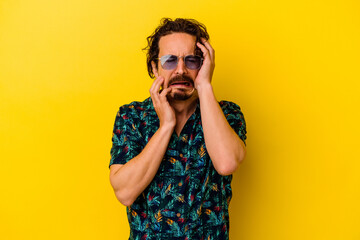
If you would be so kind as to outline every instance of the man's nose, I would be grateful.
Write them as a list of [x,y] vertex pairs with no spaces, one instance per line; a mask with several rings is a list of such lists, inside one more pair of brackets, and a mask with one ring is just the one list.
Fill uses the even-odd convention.
[[176,74],[185,74],[187,73],[187,69],[185,65],[184,59],[183,57],[179,57],[177,66],[176,70]]

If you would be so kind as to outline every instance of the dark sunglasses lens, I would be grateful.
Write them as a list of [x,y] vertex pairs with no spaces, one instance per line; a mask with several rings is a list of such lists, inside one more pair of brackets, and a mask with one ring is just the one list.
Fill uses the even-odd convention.
[[201,66],[202,60],[201,62],[201,58],[200,56],[196,56],[190,55],[185,57],[185,64],[187,68],[194,70],[199,69]]
[[166,55],[162,57],[161,58],[161,64],[164,69],[170,70],[176,68],[178,60],[177,62],[177,56],[171,55]]

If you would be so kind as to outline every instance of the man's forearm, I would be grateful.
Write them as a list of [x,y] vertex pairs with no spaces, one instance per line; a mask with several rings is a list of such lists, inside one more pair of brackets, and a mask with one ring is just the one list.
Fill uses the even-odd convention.
[[152,137],[140,154],[135,157],[119,168],[117,171],[110,174],[110,181],[117,197],[121,203],[129,207],[150,183],[154,177],[159,167],[165,153],[173,131],[173,128],[169,127],[160,127]]
[[218,103],[215,97],[211,84],[207,84],[198,89],[200,102],[201,116],[206,147],[215,168],[219,174],[224,175],[232,174],[237,168],[240,162],[244,159],[246,152],[245,145],[229,124],[226,119],[221,108]]

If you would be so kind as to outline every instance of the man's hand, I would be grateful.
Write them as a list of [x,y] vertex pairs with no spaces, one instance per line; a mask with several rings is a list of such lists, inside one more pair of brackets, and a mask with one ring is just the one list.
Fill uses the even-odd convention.
[[198,91],[202,86],[208,85],[210,84],[215,66],[215,54],[214,50],[208,41],[207,41],[203,38],[201,38],[202,44],[199,42],[196,43],[203,53],[204,61],[203,59],[203,64],[195,80],[195,87]]
[[237,169],[240,163],[245,157],[246,151],[244,143],[230,126],[215,96],[211,85],[211,81],[215,65],[214,58],[214,50],[206,40],[202,38],[201,40],[202,44],[198,42],[197,45],[201,50],[203,52],[204,60],[203,64],[195,80],[195,87],[198,91],[200,102],[200,108],[202,124],[204,132],[205,145],[212,161],[214,167],[220,175],[230,175]]
[[155,63],[153,61],[152,64],[153,72],[156,78],[153,83],[150,89],[150,93],[153,104],[160,121],[160,127],[166,127],[175,128],[176,123],[176,119],[174,110],[173,109],[170,105],[167,99],[167,95],[172,91],[171,87],[164,89],[160,92],[160,86],[164,87],[163,86],[164,82],[164,77],[158,75],[158,74]]
[[154,64],[152,64],[154,73],[156,78],[150,89],[151,98],[155,109],[160,121],[160,127],[151,138],[141,153],[124,164],[113,164],[110,168],[110,182],[119,201],[126,206],[131,206],[138,197],[150,184],[157,172],[165,154],[172,134],[176,124],[175,112],[167,100],[167,94],[171,92],[171,88],[163,89],[162,93],[159,91],[164,82],[164,77],[159,76]]

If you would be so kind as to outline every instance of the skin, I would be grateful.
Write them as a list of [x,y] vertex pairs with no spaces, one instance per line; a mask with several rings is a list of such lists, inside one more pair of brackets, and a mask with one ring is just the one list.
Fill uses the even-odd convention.
[[[198,99],[199,100],[206,147],[215,168],[218,173],[222,175],[229,175],[235,172],[241,162],[245,158],[246,152],[245,144],[233,130],[228,123],[215,97],[211,83],[215,64],[215,53],[210,43],[202,38],[201,43],[197,42],[195,37],[185,33],[175,33],[161,37],[159,43],[160,50],[159,57],[164,55],[171,54],[178,56],[184,56],[195,53],[195,45],[199,47],[203,53],[204,59],[202,67],[198,70],[192,70],[186,68],[182,58],[180,58],[177,67],[172,70],[167,70],[162,68],[160,63],[153,63],[153,71],[156,77],[150,89],[150,95],[161,125],[140,154],[125,164],[113,164],[110,168],[110,181],[116,196],[120,202],[126,206],[130,206],[152,181],[159,167],[165,153],[172,134],[174,131],[179,135],[186,122],[195,110]],[[189,77],[194,80],[194,86],[187,86],[182,84],[170,85],[171,79],[180,75],[184,75]],[[186,94],[189,98],[185,100],[177,100],[173,97],[177,94]]]
[[[156,78],[150,90],[151,97],[154,103],[155,110],[156,110],[160,119],[160,125],[164,124],[173,126],[175,123],[175,130],[178,136],[179,135],[188,118],[190,117],[195,110],[198,96],[195,86],[177,85],[173,85],[169,86],[169,81],[178,75],[184,75],[190,77],[194,82],[200,70],[196,70],[186,69],[183,58],[180,58],[177,67],[172,70],[167,70],[162,68],[159,61],[157,65],[153,61],[153,71]],[[162,37],[159,42],[160,49],[159,53],[159,57],[169,54],[180,56],[184,56],[194,54],[195,50],[195,36],[183,33],[176,33],[168,35]],[[189,99],[180,101],[175,100],[173,96],[177,93],[192,94]],[[163,99],[166,101],[159,101],[166,93],[168,97]],[[162,121],[162,111],[167,118]],[[164,91],[159,94],[158,91],[163,86]]]

